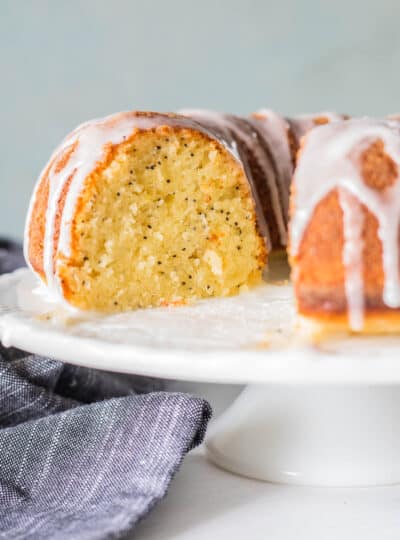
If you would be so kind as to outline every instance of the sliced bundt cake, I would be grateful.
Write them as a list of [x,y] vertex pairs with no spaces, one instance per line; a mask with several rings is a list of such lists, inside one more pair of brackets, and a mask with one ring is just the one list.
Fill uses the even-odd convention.
[[30,266],[46,283],[51,293],[80,309],[106,311],[128,310],[139,307],[178,304],[202,297],[234,294],[260,280],[269,244],[268,217],[259,209],[256,217],[256,206],[260,204],[257,188],[250,173],[245,170],[235,145],[212,130],[186,117],[154,113],[127,112],[83,124],[68,136],[54,153],[39,179],[32,198],[26,226],[25,253]]

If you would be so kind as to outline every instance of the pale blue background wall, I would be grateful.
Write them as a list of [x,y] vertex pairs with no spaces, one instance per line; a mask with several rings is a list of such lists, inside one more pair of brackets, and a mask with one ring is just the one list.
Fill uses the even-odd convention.
[[339,0],[328,2],[313,0],[246,1],[190,0],[147,1],[109,0],[0,0],[0,233],[20,237],[29,196],[35,179],[53,148],[66,132],[85,119],[131,108],[171,110],[186,106],[197,106],[244,113],[265,106],[289,113],[330,109],[357,114],[380,115],[400,110],[400,0]]

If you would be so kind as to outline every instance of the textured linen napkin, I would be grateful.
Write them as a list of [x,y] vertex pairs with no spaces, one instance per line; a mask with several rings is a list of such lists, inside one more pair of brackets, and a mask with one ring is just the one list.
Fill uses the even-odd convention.
[[[73,366],[0,345],[0,539],[75,539],[79,540],[121,538],[165,495],[170,482],[186,453],[202,441],[212,411],[205,400],[184,394],[161,391],[162,383],[158,380],[109,373]],[[19,245],[0,239],[0,274],[24,264]]]

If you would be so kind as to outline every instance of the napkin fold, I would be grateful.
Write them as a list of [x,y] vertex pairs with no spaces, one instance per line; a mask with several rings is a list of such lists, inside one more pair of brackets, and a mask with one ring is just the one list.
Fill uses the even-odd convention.
[[[8,349],[0,345],[0,538],[10,539],[96,540],[122,537],[165,495],[171,480],[187,452],[202,442],[211,412],[209,404],[203,399],[180,393],[163,391],[163,383],[155,379],[109,373],[66,364],[60,361],[42,357],[12,348]],[[20,247],[12,242],[0,239],[0,274],[23,264]]]

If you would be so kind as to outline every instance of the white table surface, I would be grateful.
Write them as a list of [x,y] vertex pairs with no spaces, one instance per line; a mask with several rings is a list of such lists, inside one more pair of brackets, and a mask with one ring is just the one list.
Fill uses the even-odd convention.
[[[269,538],[276,540],[303,539],[314,540],[398,540],[400,536],[400,485],[375,488],[312,488],[269,484],[233,475],[217,468],[206,460],[203,448],[199,448],[188,455],[163,501],[143,520],[128,538],[139,540],[171,540],[237,539],[248,538],[254,540]],[[218,415],[239,391],[239,387],[212,385],[197,385],[177,383],[177,388],[187,390],[207,397]]]

